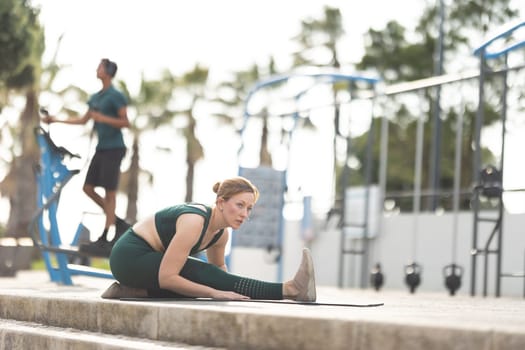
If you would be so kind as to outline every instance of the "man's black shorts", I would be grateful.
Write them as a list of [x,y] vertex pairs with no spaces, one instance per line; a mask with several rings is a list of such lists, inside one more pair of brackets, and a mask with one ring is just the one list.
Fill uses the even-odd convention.
[[115,149],[111,149],[97,150],[94,155],[89,166],[85,181],[85,184],[92,185],[96,187],[102,187],[109,191],[113,191],[117,189],[120,175],[120,166],[126,152],[126,148],[117,148]]

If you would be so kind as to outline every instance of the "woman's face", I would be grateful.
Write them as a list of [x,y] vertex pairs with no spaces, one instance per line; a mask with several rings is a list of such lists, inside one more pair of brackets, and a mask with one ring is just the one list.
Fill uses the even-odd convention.
[[249,216],[254,206],[255,202],[255,197],[253,193],[247,192],[243,192],[233,196],[227,200],[222,200],[219,204],[219,208],[222,209],[222,213],[226,222],[228,226],[234,229],[238,229]]

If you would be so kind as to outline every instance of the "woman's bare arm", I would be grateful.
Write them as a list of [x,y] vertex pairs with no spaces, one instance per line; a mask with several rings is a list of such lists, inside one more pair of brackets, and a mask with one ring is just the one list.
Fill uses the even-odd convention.
[[226,246],[228,242],[229,236],[229,230],[225,227],[225,231],[216,243],[207,249],[206,251],[208,262],[217,266],[227,272],[227,267],[225,261],[225,256]]
[[177,232],[167,248],[160,266],[159,277],[159,283],[161,288],[171,290],[180,294],[192,297],[202,297],[218,299],[246,299],[247,297],[234,292],[222,291],[200,284],[191,281],[181,276],[180,273],[189,256],[192,247],[197,243],[204,224],[204,219],[200,216],[196,214],[184,214],[178,219],[176,230]]

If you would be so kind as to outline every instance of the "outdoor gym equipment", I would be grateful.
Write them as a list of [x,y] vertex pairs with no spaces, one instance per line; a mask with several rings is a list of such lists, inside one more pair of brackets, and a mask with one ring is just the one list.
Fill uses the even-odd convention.
[[455,295],[456,291],[461,287],[461,280],[463,273],[463,268],[456,264],[457,259],[458,225],[459,199],[460,195],[461,163],[462,148],[463,128],[463,116],[465,112],[464,104],[457,118],[456,125],[455,161],[454,172],[453,206],[454,217],[453,220],[452,243],[452,263],[443,267],[443,272],[445,279],[445,285],[451,296]]
[[40,151],[40,161],[35,168],[37,187],[37,210],[31,219],[29,229],[35,246],[40,249],[47,270],[50,276],[51,281],[66,285],[72,285],[72,275],[84,275],[112,279],[113,277],[110,271],[82,265],[70,264],[70,258],[75,257],[89,257],[94,255],[80,251],[78,245],[80,236],[89,236],[89,230],[80,222],[71,245],[63,244],[58,225],[57,213],[60,196],[63,189],[69,182],[74,175],[78,174],[79,170],[69,170],[64,163],[65,157],[72,158],[79,157],[66,149],[55,144],[48,133],[41,127],[36,127],[35,134]]
[[[254,217],[242,227],[234,236],[233,246],[246,243],[253,244],[253,242],[269,240],[272,245],[272,249],[276,249],[280,251],[282,238],[282,211],[284,203],[283,196],[287,187],[286,176],[286,170],[276,175],[272,175],[276,170],[263,167],[249,169],[240,167],[238,174],[252,178],[260,176],[259,180],[263,185],[273,183],[273,195],[278,197],[272,202],[277,204],[271,210],[279,212],[272,222],[278,225],[277,229],[273,231],[263,231],[256,229],[258,222],[263,222],[268,219],[254,211]],[[295,78],[310,78],[314,81],[294,95],[294,101],[297,107],[299,101],[315,86],[321,84],[334,84],[338,82],[356,82],[367,83],[373,87],[380,80],[360,75],[337,73],[323,73],[296,73],[274,76],[259,82],[250,90],[245,101],[244,118],[241,134],[242,141],[239,154],[245,149],[244,136],[249,118],[259,115],[250,113],[248,106],[255,94],[263,89],[277,86]],[[342,285],[343,269],[343,258],[345,254],[357,255],[361,257],[361,279],[360,283],[362,288],[366,287],[369,275],[368,262],[369,258],[368,243],[369,238],[368,215],[368,210],[364,210],[364,217],[361,222],[355,224],[362,232],[361,238],[362,245],[360,249],[349,249],[345,247],[345,227],[343,227],[341,235],[341,247],[339,259],[339,284]],[[301,113],[306,111],[297,109],[288,113],[284,113],[278,116],[289,116],[293,118],[293,124],[288,132],[290,141]],[[369,205],[370,166],[372,161],[368,161],[364,200],[364,207],[368,209]],[[262,190],[256,211],[260,211],[262,196],[270,191]],[[275,232],[276,237],[268,237],[268,232]],[[274,177],[273,181],[264,181],[265,177]],[[278,279],[281,279],[281,266],[279,265]],[[262,237],[257,237],[259,230]],[[350,144],[349,135],[346,141]],[[344,217],[344,203],[342,213]],[[368,152],[369,158],[372,152]]]
[[[525,278],[525,270],[518,273],[502,273],[502,252],[503,230],[502,226],[504,210],[502,198],[503,188],[502,184],[504,164],[507,109],[508,80],[508,71],[521,69],[525,66],[508,67],[508,57],[509,53],[525,46],[524,38],[513,37],[516,31],[525,26],[525,21],[521,20],[506,25],[490,36],[472,53],[479,58],[479,78],[478,109],[476,117],[474,145],[475,152],[473,166],[474,182],[477,186],[473,189],[473,203],[474,219],[471,254],[471,284],[470,293],[473,297],[476,293],[477,259],[480,255],[484,257],[483,285],[483,295],[487,296],[488,266],[488,256],[493,255],[496,261],[495,274],[495,295],[499,298],[501,290],[501,277],[516,277]],[[481,130],[484,120],[485,100],[485,83],[486,75],[500,75],[503,83],[501,115],[502,132],[501,137],[502,141],[500,163],[499,168],[490,165],[482,170],[480,149]],[[480,197],[490,198],[497,202],[497,217],[481,217],[480,212]],[[481,222],[488,222],[494,225],[492,230],[483,246],[479,248],[479,226]],[[503,64],[503,69],[491,70],[488,66],[488,61],[502,58]],[[500,41],[506,41],[502,48],[494,44]]]

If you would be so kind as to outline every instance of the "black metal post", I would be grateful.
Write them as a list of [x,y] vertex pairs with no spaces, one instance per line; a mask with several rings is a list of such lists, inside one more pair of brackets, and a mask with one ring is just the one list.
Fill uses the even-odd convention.
[[[441,147],[442,127],[440,102],[441,92],[441,85],[436,85],[435,90],[435,102],[433,112],[433,118],[434,126],[432,140],[429,175],[429,184],[432,194],[429,198],[429,210],[435,210],[437,206],[437,201],[440,184],[440,175]],[[439,0],[439,35],[435,62],[434,75],[439,76],[443,74],[444,46],[444,32],[445,6],[443,0]]]
[[367,142],[366,164],[365,173],[365,200],[364,207],[365,205],[362,244],[362,252],[363,250],[361,265],[361,288],[367,287],[368,283],[368,276],[369,268],[368,264],[369,256],[369,224],[370,194],[371,174],[373,159],[373,148],[375,137],[374,118],[372,113],[369,134]]
[[[504,163],[505,147],[506,129],[507,109],[508,81],[508,54],[505,54],[504,59],[505,65],[504,63],[505,69],[502,76],[503,84],[502,109],[501,113],[502,125],[502,133],[501,131],[502,143],[500,165],[500,171],[502,182],[502,188],[503,186]],[[498,240],[496,270],[496,289],[495,291],[496,297],[500,297],[501,285],[502,266],[503,230],[503,225],[504,207],[503,198],[500,196],[499,207],[499,217],[501,221],[500,228],[498,234]],[[502,192],[501,196],[503,196]]]
[[[473,170],[472,174],[474,186],[477,186],[479,182],[479,175],[481,160],[480,140],[481,134],[481,128],[483,124],[484,116],[484,94],[485,66],[485,50],[483,49],[480,53],[480,72],[479,79],[478,102],[478,109],[476,115],[475,125],[474,144]],[[478,231],[479,207],[479,191],[475,190],[472,206],[473,205],[474,216],[473,231],[471,257],[471,296],[476,295],[476,279],[477,267],[476,263],[477,259]]]

